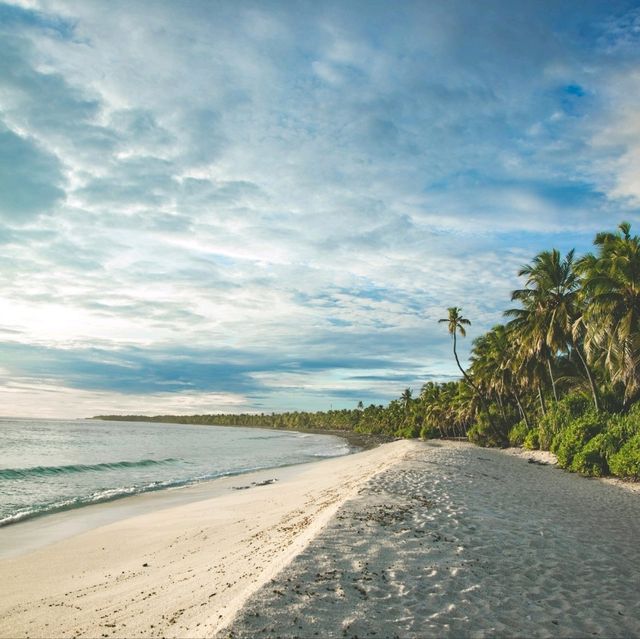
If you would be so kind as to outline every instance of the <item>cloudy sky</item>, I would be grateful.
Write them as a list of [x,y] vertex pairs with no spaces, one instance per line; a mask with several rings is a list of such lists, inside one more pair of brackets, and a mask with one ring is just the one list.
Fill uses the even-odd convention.
[[519,267],[545,248],[588,250],[595,231],[614,228],[622,219],[640,223],[640,2],[480,1],[179,1],[19,0],[0,4],[0,415],[76,417],[108,412],[166,413],[268,411],[354,407],[358,401],[382,403],[429,380],[457,377],[446,329],[436,321],[456,304],[474,324],[462,348],[465,357],[472,338],[501,319]]

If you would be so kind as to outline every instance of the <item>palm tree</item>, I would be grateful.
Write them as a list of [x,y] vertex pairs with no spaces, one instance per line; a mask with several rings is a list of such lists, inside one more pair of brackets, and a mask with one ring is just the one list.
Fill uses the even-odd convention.
[[421,389],[420,398],[426,420],[428,424],[438,429],[441,437],[445,437],[446,433],[444,429],[445,420],[442,416],[442,399],[443,385],[431,381],[424,384]]
[[412,389],[406,388],[401,395],[401,400],[404,406],[405,414],[409,412],[410,407],[412,399]]
[[460,333],[461,337],[466,337],[466,331],[464,327],[471,325],[470,320],[464,318],[460,315],[461,309],[457,307],[450,307],[448,310],[448,318],[438,320],[439,323],[448,323],[448,331],[451,336],[453,341],[453,352],[456,363],[463,376],[472,388],[478,392],[478,390],[462,367],[458,357],[456,348],[457,338],[457,334]]
[[448,323],[448,333],[452,336],[454,358],[458,367],[469,386],[474,390],[489,421],[491,429],[496,437],[502,442],[506,439],[498,430],[494,424],[484,398],[479,389],[462,367],[459,360],[456,347],[457,343],[457,334],[460,333],[461,337],[465,337],[466,333],[465,326],[471,325],[471,321],[461,316],[461,308],[457,307],[448,307],[448,317],[443,319],[439,319],[439,323]]
[[569,251],[564,259],[557,249],[540,252],[531,263],[521,268],[518,275],[527,277],[524,289],[513,291],[511,299],[521,301],[522,308],[507,310],[506,315],[514,318],[509,325],[519,333],[525,347],[529,349],[532,357],[542,360],[547,366],[555,400],[558,400],[556,382],[553,372],[552,363],[560,352],[575,351],[585,370],[592,394],[595,408],[599,409],[598,394],[593,376],[584,356],[578,335],[574,329],[577,320],[580,315],[578,301],[580,282],[574,267],[574,250]]
[[521,400],[522,373],[520,365],[515,364],[517,356],[517,344],[516,337],[503,325],[496,325],[489,332],[475,340],[471,357],[471,367],[474,379],[478,381],[479,386],[486,388],[489,395],[495,396],[503,418],[506,422],[505,404],[509,397],[513,398],[526,425],[530,426],[529,419]]
[[614,383],[621,382],[625,388],[624,400],[626,406],[640,393],[640,238],[630,233],[630,223],[624,222],[619,225],[619,233],[599,233],[596,237],[594,243],[598,249],[597,255],[589,254],[580,260],[577,268],[582,276],[586,309],[581,322],[576,323],[576,328],[585,328],[585,349],[592,360],[598,359],[599,354]]

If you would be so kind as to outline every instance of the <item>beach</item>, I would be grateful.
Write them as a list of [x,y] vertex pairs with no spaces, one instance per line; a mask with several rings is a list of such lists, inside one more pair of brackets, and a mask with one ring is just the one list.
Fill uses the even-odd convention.
[[109,637],[269,637],[580,636],[625,637],[640,635],[640,603],[637,596],[637,576],[640,565],[640,496],[618,486],[565,473],[551,465],[462,443],[397,441],[355,455],[217,481],[217,496],[123,519],[0,562],[0,637],[98,636]]
[[[94,512],[104,513],[136,500],[144,511],[151,499],[159,509],[133,517],[130,506],[125,518],[49,544],[16,557],[0,560],[0,637],[135,637],[210,637],[231,620],[249,595],[274,576],[314,537],[336,510],[375,474],[399,462],[413,446],[411,442],[399,441],[363,452],[307,464],[267,470],[208,482],[213,497],[162,509],[160,495],[145,495],[91,507]],[[202,485],[183,489],[203,496],[208,488]],[[6,529],[13,535],[31,522]],[[81,518],[81,510],[69,516]]]

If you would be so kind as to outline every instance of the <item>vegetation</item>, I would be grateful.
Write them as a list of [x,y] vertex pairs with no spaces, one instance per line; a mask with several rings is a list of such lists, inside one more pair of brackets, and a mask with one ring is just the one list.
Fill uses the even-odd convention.
[[594,241],[595,251],[577,259],[573,250],[563,257],[558,250],[543,251],[519,271],[524,286],[511,294],[516,305],[505,312],[506,321],[473,341],[469,370],[462,368],[457,351],[458,338],[464,338],[470,322],[458,307],[449,308],[447,317],[438,321],[446,323],[452,339],[454,359],[463,376],[458,382],[427,382],[416,397],[409,388],[387,406],[376,405],[316,413],[298,412],[264,415],[218,415],[137,417],[104,416],[108,418],[228,425],[251,425],[276,428],[345,430],[399,437],[464,437],[482,446],[518,445],[555,451],[562,467],[586,475],[601,476],[611,473],[631,480],[640,480],[640,237],[632,235],[629,223],[621,223],[617,232],[598,233]]

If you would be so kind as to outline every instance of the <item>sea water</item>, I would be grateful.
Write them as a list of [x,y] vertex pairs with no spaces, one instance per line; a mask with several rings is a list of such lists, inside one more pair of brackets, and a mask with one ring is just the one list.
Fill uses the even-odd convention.
[[255,428],[89,420],[66,421],[58,420],[32,420],[0,418],[0,527],[34,517],[146,492],[172,488],[255,470],[287,466],[351,453],[350,445],[340,437]]

